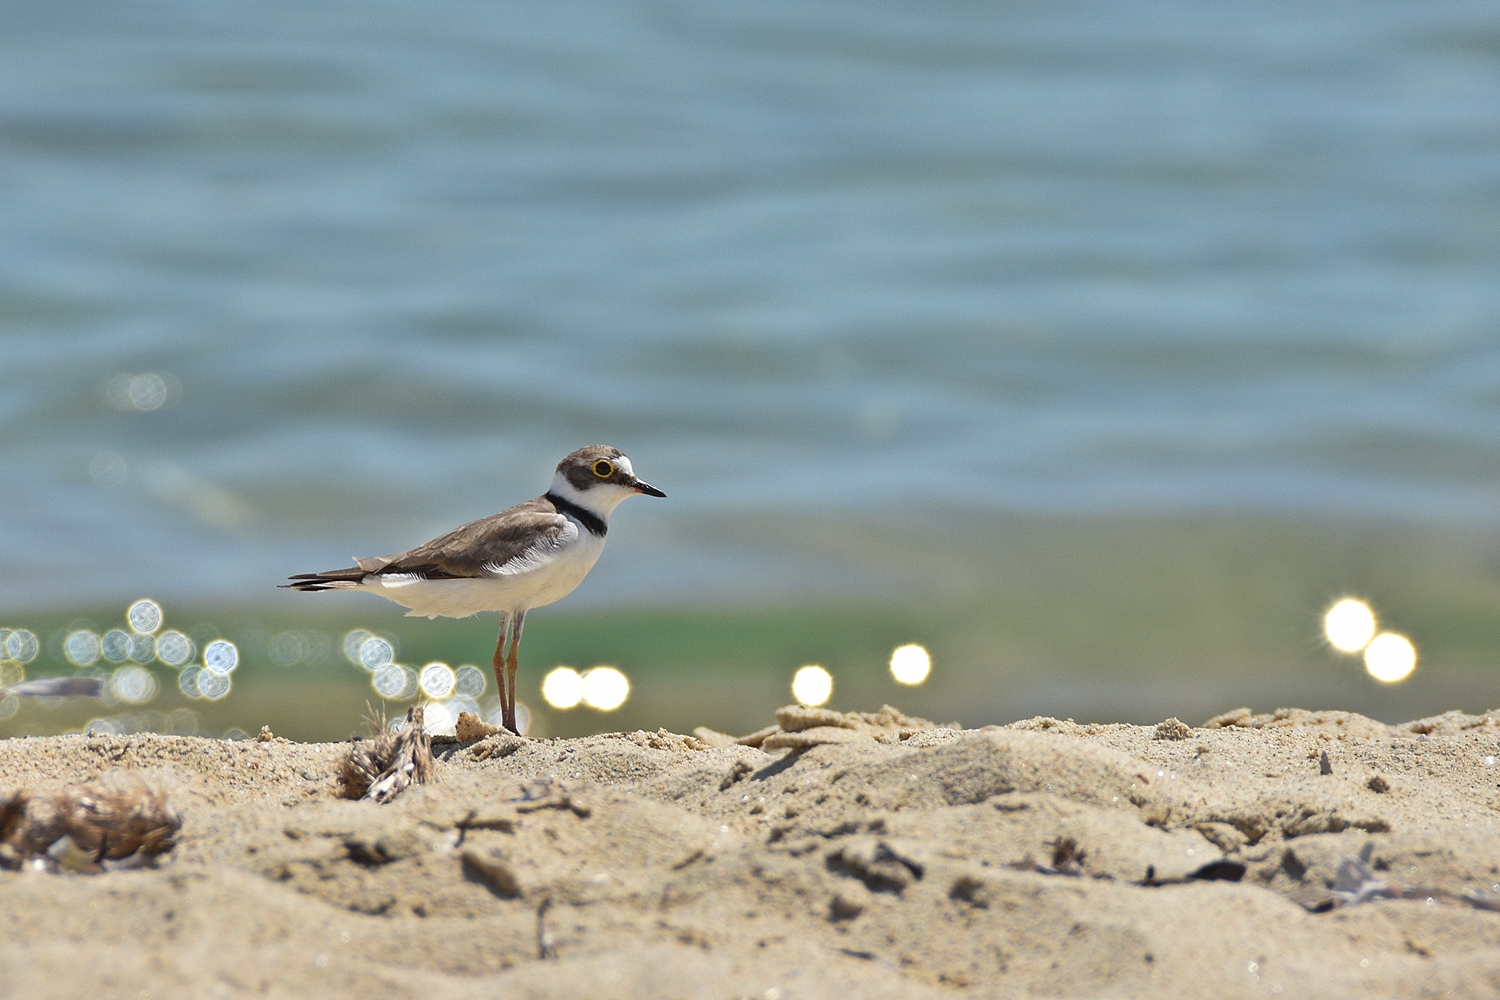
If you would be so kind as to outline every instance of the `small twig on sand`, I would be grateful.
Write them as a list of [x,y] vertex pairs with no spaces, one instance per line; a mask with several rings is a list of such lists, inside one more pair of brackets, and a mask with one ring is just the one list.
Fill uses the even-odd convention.
[[1455,892],[1435,887],[1402,886],[1382,881],[1376,877],[1370,863],[1374,847],[1373,842],[1367,842],[1357,857],[1344,857],[1338,865],[1334,884],[1330,892],[1307,900],[1301,905],[1315,912],[1387,899],[1423,900],[1430,903],[1435,901],[1466,906],[1486,911],[1500,911],[1500,897],[1484,891]]
[[422,706],[414,706],[408,710],[405,726],[397,733],[384,733],[372,740],[358,742],[351,746],[340,767],[339,779],[342,797],[387,802],[392,800],[410,785],[428,783],[435,775],[430,736],[425,732]]
[[553,937],[546,929],[545,922],[545,916],[551,904],[551,899],[549,895],[543,899],[539,905],[536,918],[536,934],[539,960],[557,959],[557,952]]

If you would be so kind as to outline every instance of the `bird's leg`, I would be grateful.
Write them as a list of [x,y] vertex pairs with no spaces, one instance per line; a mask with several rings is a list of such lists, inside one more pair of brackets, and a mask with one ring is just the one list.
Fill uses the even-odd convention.
[[516,695],[515,680],[518,667],[518,653],[524,624],[525,610],[515,613],[513,620],[511,644],[506,663],[506,669],[510,698],[503,721],[506,728],[517,735],[521,735],[517,726],[515,716]]
[[509,717],[510,713],[504,674],[504,649],[509,618],[505,612],[501,612],[497,644],[492,663],[496,678],[503,719]]

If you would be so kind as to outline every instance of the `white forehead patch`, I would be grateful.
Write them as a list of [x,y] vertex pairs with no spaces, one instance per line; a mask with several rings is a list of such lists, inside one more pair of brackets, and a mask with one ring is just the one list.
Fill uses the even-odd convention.
[[618,469],[628,476],[634,476],[633,469],[630,459],[622,454],[614,460],[613,464]]

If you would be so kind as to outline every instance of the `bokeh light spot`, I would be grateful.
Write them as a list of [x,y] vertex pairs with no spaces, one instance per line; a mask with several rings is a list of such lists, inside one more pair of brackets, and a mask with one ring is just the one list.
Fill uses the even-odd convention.
[[233,683],[228,673],[220,673],[207,668],[199,674],[197,680],[198,691],[203,698],[216,701],[226,697],[230,692]]
[[167,402],[168,392],[167,382],[160,376],[154,373],[144,373],[131,379],[128,390],[128,395],[131,405],[139,411],[148,412],[161,408]]
[[368,670],[376,670],[391,663],[394,659],[395,653],[394,645],[387,639],[373,635],[362,643],[359,653],[359,662]]
[[[523,702],[518,701],[515,706],[515,720],[517,731],[520,735],[528,735],[532,722],[532,714],[528,706]],[[498,698],[486,699],[481,717],[487,722],[496,726],[503,726],[503,715]]]
[[631,686],[626,675],[616,668],[609,666],[597,666],[585,672],[581,678],[582,700],[585,705],[600,711],[612,711],[617,709],[627,701]]
[[40,649],[40,645],[36,635],[27,629],[18,629],[9,632],[5,639],[4,648],[5,657],[20,663],[28,663],[36,657]]
[[372,687],[384,699],[393,700],[399,697],[404,687],[405,680],[403,672],[399,665],[387,663],[374,671],[371,680]]
[[486,674],[474,665],[466,664],[458,668],[455,675],[455,692],[457,696],[470,699],[476,699],[483,694],[487,685]]
[[111,378],[105,385],[105,394],[112,406],[120,411],[153,412],[171,404],[181,395],[181,382],[169,372],[142,372],[138,373],[121,373]]
[[797,669],[792,682],[792,694],[800,704],[810,706],[821,706],[830,699],[833,689],[833,678],[827,670],[818,665],[808,665]]
[[402,700],[414,698],[420,689],[418,673],[410,667],[401,666],[402,687],[397,697]]
[[139,633],[154,633],[160,628],[163,618],[160,606],[154,601],[147,599],[142,599],[132,604],[127,611],[127,619],[132,629]]
[[101,654],[101,640],[97,634],[89,630],[75,630],[68,635],[64,643],[64,653],[69,662],[77,666],[89,666],[97,661]]
[[101,652],[104,658],[112,662],[120,662],[128,658],[130,646],[130,636],[122,630],[112,629],[103,636],[101,642]]
[[[206,671],[218,675],[226,676],[235,670],[239,662],[238,650],[234,643],[227,640],[219,639],[208,644],[204,650],[203,661]],[[208,697],[204,682],[200,679],[200,687]]]
[[203,697],[198,685],[198,677],[206,672],[200,667],[192,666],[182,671],[178,678],[178,685],[183,694],[190,698],[197,699]]
[[127,642],[127,652],[128,658],[138,663],[148,663],[156,658],[156,641],[153,635],[145,633],[139,633],[130,636]]
[[165,721],[165,731],[173,735],[186,736],[193,736],[198,734],[200,726],[197,714],[190,709],[180,708],[167,714]]
[[1416,666],[1417,654],[1413,644],[1405,637],[1398,634],[1386,632],[1375,636],[1365,648],[1364,658],[1366,669],[1370,676],[1383,683],[1392,684],[1404,681],[1412,674]]
[[928,678],[931,668],[931,658],[926,649],[919,644],[908,644],[897,647],[893,652],[890,661],[890,671],[897,682],[906,685],[920,685]]
[[284,667],[294,666],[307,659],[310,651],[310,644],[301,633],[294,631],[287,631],[278,634],[271,639],[268,650],[273,661]]
[[181,667],[193,658],[195,649],[191,639],[181,632],[168,630],[156,639],[156,657],[166,665],[176,668]]
[[1376,632],[1376,619],[1368,604],[1355,598],[1344,598],[1335,603],[1326,613],[1324,621],[1324,631],[1329,642],[1334,648],[1346,653],[1357,653],[1370,643]]
[[363,644],[372,637],[371,633],[363,629],[355,629],[345,634],[342,645],[343,651],[346,658],[350,663],[356,666],[364,667],[361,655]]
[[419,677],[419,686],[422,692],[430,698],[439,699],[446,698],[453,692],[456,678],[453,670],[446,663],[432,662],[423,667]]
[[450,709],[448,705],[440,702],[430,702],[424,705],[424,728],[428,733],[449,735],[453,734],[456,720],[456,716]]
[[140,666],[126,666],[116,670],[110,677],[109,686],[114,695],[122,701],[133,704],[143,704],[153,699],[157,694],[158,686],[154,675]]
[[482,718],[480,706],[476,700],[462,695],[456,695],[445,702],[455,721],[461,713],[466,712]]
[[566,666],[557,666],[545,676],[542,686],[542,695],[547,704],[553,708],[565,710],[575,708],[583,699],[583,687],[582,678],[578,671]]

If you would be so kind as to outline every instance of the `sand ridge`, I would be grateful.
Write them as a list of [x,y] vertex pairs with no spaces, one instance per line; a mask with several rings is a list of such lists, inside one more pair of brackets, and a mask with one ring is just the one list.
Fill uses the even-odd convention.
[[[168,797],[183,820],[177,846],[159,869],[91,875],[0,872],[0,993],[37,996],[377,996],[418,991],[456,997],[1158,996],[1493,996],[1500,992],[1500,914],[1479,907],[1500,891],[1500,716],[1451,714],[1398,727],[1340,712],[1226,713],[1209,727],[1088,725],[1044,718],[977,730],[936,727],[891,710],[853,715],[787,708],[753,746],[722,734],[623,733],[572,740],[525,740],[501,734],[466,743],[436,743],[437,778],[384,805],[336,797],[343,745],[160,736],[20,738],[0,741],[0,790],[45,795],[90,782],[142,781]],[[1385,883],[1434,889],[1436,897],[1339,905],[1339,865],[1363,853]]]

